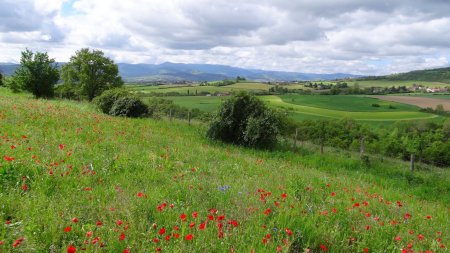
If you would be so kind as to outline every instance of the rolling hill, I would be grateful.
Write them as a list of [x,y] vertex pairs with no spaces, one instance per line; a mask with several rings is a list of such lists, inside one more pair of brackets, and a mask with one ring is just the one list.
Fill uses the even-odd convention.
[[412,71],[404,73],[399,73],[383,76],[373,76],[360,78],[360,80],[376,80],[399,81],[408,81],[412,80],[417,81],[437,82],[450,83],[450,67],[445,68],[440,68],[434,69],[420,70]]

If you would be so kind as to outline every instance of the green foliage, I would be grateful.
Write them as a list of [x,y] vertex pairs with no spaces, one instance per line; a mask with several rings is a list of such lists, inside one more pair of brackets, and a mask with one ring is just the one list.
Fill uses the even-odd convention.
[[439,123],[415,122],[399,122],[392,126],[378,129],[369,129],[354,121],[345,119],[337,121],[304,121],[297,124],[300,139],[311,141],[318,144],[323,140],[325,145],[335,147],[342,149],[358,151],[361,137],[365,137],[365,146],[367,152],[373,154],[377,153],[392,157],[408,160],[411,153],[416,154],[418,160],[430,164],[443,167],[450,166],[450,131],[449,122],[441,124]]
[[282,121],[280,116],[266,107],[262,101],[253,96],[246,93],[239,93],[224,102],[220,108],[215,120],[211,124],[207,134],[208,138],[219,140],[230,143],[246,146],[262,148],[272,148],[275,146],[280,127]]
[[90,102],[93,98],[101,94],[105,90],[116,87],[119,87],[123,85],[123,81],[119,75],[118,67],[112,60],[107,57],[105,57],[103,52],[99,50],[89,50],[88,48],[84,48],[76,52],[76,53],[67,64],[62,67],[62,75],[65,85],[78,86],[78,90],[81,95],[86,96]]
[[122,97],[128,96],[129,94],[126,90],[118,88],[114,89],[112,89],[104,91],[101,95],[96,97],[93,101],[93,103],[97,105],[97,106],[103,113],[108,114],[111,110],[115,101]]
[[21,90],[29,91],[37,98],[49,98],[54,96],[54,86],[59,79],[59,71],[54,59],[50,59],[47,53],[38,52],[34,53],[28,49],[22,52],[21,61],[21,66],[17,69],[9,82],[8,86],[15,92]]
[[58,85],[55,89],[55,95],[61,98],[71,99],[75,99],[79,98],[79,91],[77,86],[70,85],[66,84],[61,84],[63,85]]
[[119,116],[132,117],[134,118],[146,116],[149,112],[147,105],[142,102],[138,97],[127,95],[129,96],[125,96],[119,97],[114,102],[109,112],[110,115],[115,116]]
[[4,82],[3,81],[3,76],[0,72],[0,86],[3,86]]

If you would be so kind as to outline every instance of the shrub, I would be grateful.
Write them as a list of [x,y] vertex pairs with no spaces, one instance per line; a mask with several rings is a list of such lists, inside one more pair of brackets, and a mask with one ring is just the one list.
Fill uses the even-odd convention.
[[370,106],[374,107],[380,107],[380,105],[375,103]]
[[258,99],[254,96],[246,93],[240,93],[225,101],[222,105],[215,119],[213,120],[207,133],[209,138],[245,146],[263,148],[273,148],[277,140],[277,136],[280,132],[282,118],[279,114],[269,109]]
[[129,95],[127,96],[120,97],[116,100],[115,100],[109,112],[110,115],[114,116],[118,116],[135,117],[133,118],[139,117],[146,116],[149,112],[147,105],[145,104],[137,97],[131,96]]
[[110,113],[111,109],[112,108],[115,101],[122,97],[128,96],[129,94],[126,90],[122,89],[111,89],[103,92],[100,96],[96,97],[93,101],[99,108],[103,113],[108,114]]

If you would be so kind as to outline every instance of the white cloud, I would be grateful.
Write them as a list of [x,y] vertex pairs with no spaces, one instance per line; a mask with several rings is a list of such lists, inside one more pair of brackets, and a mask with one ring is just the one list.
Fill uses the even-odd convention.
[[[448,66],[450,51],[450,4],[444,0],[401,0],[379,1],[344,0],[297,0],[250,0],[246,1],[230,0],[139,0],[127,1],[115,0],[103,1],[81,0],[5,0],[0,2],[0,61],[9,61],[16,56],[17,61],[23,48],[47,51],[59,61],[67,61],[74,52],[83,47],[91,47],[103,50],[118,62],[145,63],[178,62],[224,64],[243,67],[320,73],[343,72],[365,74],[380,74],[424,68]],[[70,4],[74,10],[69,16],[62,11]]]

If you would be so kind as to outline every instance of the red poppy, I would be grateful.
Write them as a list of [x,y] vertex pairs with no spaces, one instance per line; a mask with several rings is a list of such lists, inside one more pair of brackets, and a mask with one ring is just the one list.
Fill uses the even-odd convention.
[[130,253],[131,252],[129,248],[125,248],[127,249],[124,249],[123,253]]
[[424,238],[425,237],[421,234],[420,234],[416,237],[420,240],[423,240]]
[[269,209],[268,207],[264,212],[265,215],[268,215],[271,211],[270,207]]
[[369,253],[369,249],[368,248],[364,248],[363,251],[367,253],[368,251]]
[[193,223],[192,221],[189,225],[189,228],[193,228],[195,225],[194,221]]
[[401,237],[400,236],[396,236],[395,239],[396,241],[400,241],[401,239]]
[[283,193],[281,196],[283,200],[286,199],[287,195],[286,193]]
[[71,245],[67,248],[67,252],[70,253],[75,253],[76,252],[76,248],[72,245]]
[[143,197],[143,193],[142,192],[138,192],[137,195],[138,198],[142,198]]
[[66,233],[71,231],[73,229],[69,226],[65,228],[64,231],[65,233],[66,231]]
[[100,221],[97,221],[96,224],[98,226],[102,226],[104,224]]
[[205,229],[206,225],[207,224],[203,222],[203,223],[200,224],[198,228],[200,229],[198,230],[202,230]]
[[20,243],[24,241],[26,239],[22,237],[14,241],[13,246],[15,248],[20,245]]
[[64,147],[64,145],[63,144],[59,144],[59,148],[61,151]]
[[180,218],[183,222],[186,221],[186,216],[187,218],[186,214],[182,213],[180,216]]
[[15,158],[7,156],[4,156],[4,160],[8,161],[12,161],[16,159]]
[[292,236],[293,233],[290,229],[286,228],[285,227],[285,232],[290,236]]
[[75,216],[72,220],[72,222],[77,223],[78,221],[78,220]]
[[169,241],[171,236],[169,235],[168,234],[165,238],[166,241]]
[[214,216],[212,215],[208,215],[208,219],[210,220],[214,220]]
[[154,239],[153,237],[153,242],[156,243],[160,242],[159,241],[159,239],[155,237]]
[[117,220],[116,222],[117,226],[120,226],[124,223],[120,220]]
[[327,251],[327,247],[325,245],[321,244],[320,247],[325,253]]
[[87,236],[88,238],[92,236],[93,234],[93,232],[92,231],[88,231],[86,234],[86,238]]
[[331,192],[331,196],[333,197],[337,195],[336,194],[335,192]]
[[26,184],[23,184],[21,187],[23,191],[27,191],[28,188]]
[[122,232],[119,238],[119,240],[124,240],[125,239],[125,235],[124,232]]
[[190,241],[193,239],[193,235],[191,234],[187,234],[189,235],[185,236],[185,240]]
[[406,213],[404,217],[406,219],[410,219],[411,217],[412,216],[408,213]]
[[192,217],[195,218],[199,217],[198,216],[198,212],[194,212],[193,214],[192,212]]
[[161,235],[165,234],[166,231],[164,227],[159,230],[159,234]]

